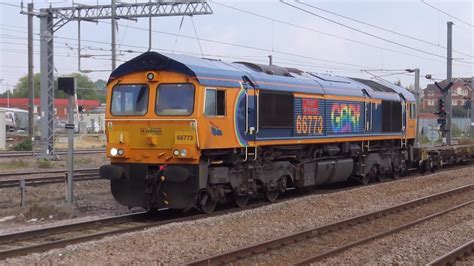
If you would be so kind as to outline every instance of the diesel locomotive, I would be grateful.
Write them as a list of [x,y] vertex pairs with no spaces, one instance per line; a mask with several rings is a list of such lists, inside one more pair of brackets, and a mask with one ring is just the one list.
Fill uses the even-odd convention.
[[228,63],[218,60],[181,55],[146,52],[123,64],[111,73],[107,86],[107,105],[106,116],[107,154],[112,164],[101,166],[100,177],[110,180],[112,194],[120,204],[131,207],[142,207],[150,210],[162,208],[183,209],[197,208],[207,213],[212,212],[218,203],[233,200],[239,206],[245,206],[251,197],[263,197],[272,202],[290,186],[297,189],[354,179],[361,183],[398,177],[416,162],[414,148],[416,128],[416,105],[414,95],[404,88],[390,83],[307,72],[292,68],[243,62]]

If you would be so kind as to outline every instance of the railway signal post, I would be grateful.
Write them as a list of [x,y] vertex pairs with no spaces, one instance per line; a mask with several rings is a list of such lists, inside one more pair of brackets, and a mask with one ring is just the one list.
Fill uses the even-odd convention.
[[75,91],[76,91],[76,81],[74,77],[58,77],[58,89],[64,91],[68,96],[68,105],[67,109],[68,119],[68,123],[66,124],[66,128],[68,131],[68,156],[67,163],[68,167],[67,178],[67,192],[66,199],[68,204],[72,204],[74,200],[73,187],[73,183],[74,179],[73,175],[74,163],[74,131],[75,127],[74,122]]
[[453,22],[449,21],[448,23],[447,21],[447,83],[451,85],[451,86],[448,86],[446,90],[445,99],[447,103],[447,143],[446,143],[449,147],[452,143],[452,96],[451,91],[452,81],[452,30]]

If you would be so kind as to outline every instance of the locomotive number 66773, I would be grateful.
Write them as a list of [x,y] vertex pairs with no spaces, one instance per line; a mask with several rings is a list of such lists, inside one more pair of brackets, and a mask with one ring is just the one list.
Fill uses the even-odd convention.
[[324,183],[341,182],[351,178],[366,184],[373,179],[396,178],[416,161],[413,154],[416,124],[415,99],[411,92],[396,85],[354,78],[325,75],[272,65],[262,65],[245,62],[229,63],[215,60],[147,52],[123,64],[112,72],[108,82],[106,119],[107,149],[112,164],[101,166],[101,177],[110,180],[112,193],[117,201],[128,207],[187,209],[197,208],[205,212],[212,212],[218,203],[233,200],[239,206],[245,206],[251,197],[264,197],[272,202],[289,187],[312,187]]

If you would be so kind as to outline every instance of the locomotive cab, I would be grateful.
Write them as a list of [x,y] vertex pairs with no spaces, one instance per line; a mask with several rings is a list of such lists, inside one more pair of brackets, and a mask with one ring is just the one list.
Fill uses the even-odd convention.
[[[127,206],[144,206],[150,209],[163,207],[188,208],[196,196],[198,186],[197,177],[199,170],[198,107],[196,97],[203,97],[198,85],[183,75],[154,71],[149,71],[128,74],[113,80],[109,81],[107,98],[108,108],[106,116],[107,154],[112,164],[101,167],[101,176],[111,180],[112,193],[119,202]],[[181,197],[171,198],[177,193],[186,193],[181,187],[190,188],[189,195],[184,202]]]

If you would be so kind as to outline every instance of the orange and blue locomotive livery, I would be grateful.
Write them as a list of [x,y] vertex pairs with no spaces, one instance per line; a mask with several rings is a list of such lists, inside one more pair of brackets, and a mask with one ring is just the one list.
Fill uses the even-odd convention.
[[388,83],[305,72],[298,69],[241,62],[230,63],[181,55],[169,55],[147,52],[125,63],[112,72],[108,82],[106,122],[107,150],[112,164],[101,166],[101,177],[111,180],[112,194],[119,203],[130,207],[187,209],[195,207],[210,213],[218,203],[232,199],[240,206],[246,205],[249,198],[261,195],[273,202],[288,187],[304,188],[326,183],[341,182],[351,178],[366,184],[372,179],[396,178],[414,164],[414,144],[416,125],[415,96],[404,88]]

